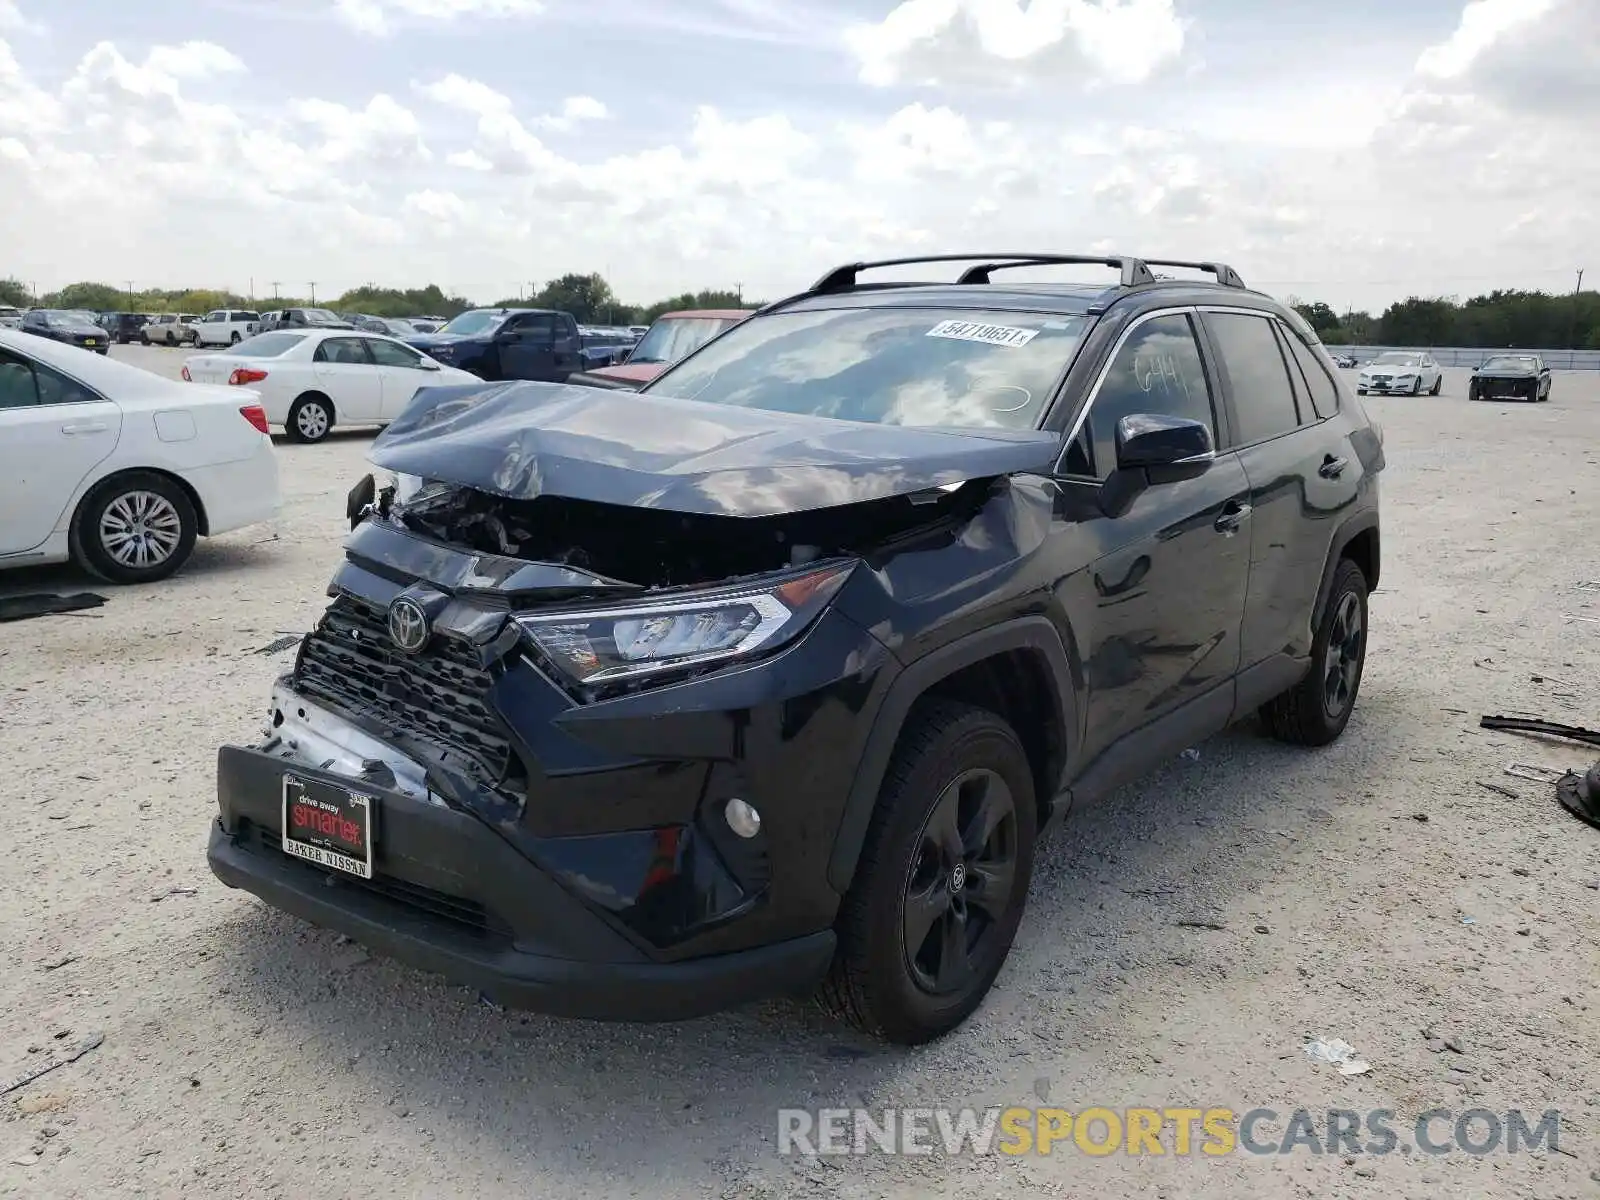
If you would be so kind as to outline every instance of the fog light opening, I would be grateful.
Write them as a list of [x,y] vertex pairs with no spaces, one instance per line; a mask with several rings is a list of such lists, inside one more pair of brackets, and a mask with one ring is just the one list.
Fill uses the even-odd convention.
[[739,837],[745,839],[753,838],[760,831],[761,819],[759,812],[752,806],[743,800],[735,798],[729,801],[724,808],[725,818],[731,830]]

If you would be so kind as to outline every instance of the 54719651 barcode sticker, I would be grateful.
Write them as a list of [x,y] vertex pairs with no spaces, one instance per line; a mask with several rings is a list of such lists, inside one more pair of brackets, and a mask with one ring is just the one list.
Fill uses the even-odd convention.
[[977,342],[998,346],[1017,347],[1025,345],[1037,335],[1039,330],[957,320],[947,320],[930,329],[925,336]]

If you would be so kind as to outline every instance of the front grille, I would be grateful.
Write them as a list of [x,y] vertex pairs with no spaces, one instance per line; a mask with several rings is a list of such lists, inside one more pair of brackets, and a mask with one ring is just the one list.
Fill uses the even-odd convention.
[[334,873],[283,852],[279,831],[246,822],[239,834],[247,847],[288,869],[303,871],[332,878],[337,885],[355,888],[417,913],[447,922],[463,931],[482,938],[507,936],[510,928],[476,901],[381,874],[377,869],[372,879],[341,873]]
[[295,688],[308,697],[341,711],[373,720],[385,729],[437,749],[442,759],[466,758],[497,784],[506,781],[513,765],[510,743],[484,700],[493,680],[470,646],[438,636],[422,654],[405,654],[394,647],[388,635],[386,612],[346,594],[336,599],[304,642],[294,677]]

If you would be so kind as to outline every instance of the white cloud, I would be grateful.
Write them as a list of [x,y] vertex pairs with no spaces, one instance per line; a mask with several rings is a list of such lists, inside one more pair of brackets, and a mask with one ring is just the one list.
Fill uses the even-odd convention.
[[148,69],[180,80],[197,80],[216,75],[246,72],[246,65],[240,58],[224,47],[206,41],[189,41],[177,46],[156,46],[149,52],[145,64]]
[[543,11],[543,0],[333,0],[333,12],[347,25],[360,32],[381,36],[393,33],[397,24],[407,21],[424,22],[450,22],[463,17],[483,17],[506,18],[533,16]]
[[296,121],[313,128],[322,138],[314,153],[323,161],[334,164],[363,160],[401,162],[426,161],[432,156],[420,137],[420,126],[414,114],[386,94],[377,94],[359,111],[339,104],[318,99],[297,100],[288,105],[290,116]]
[[580,95],[569,97],[565,100],[559,113],[540,118],[539,122],[543,127],[562,132],[569,132],[585,122],[605,120],[610,117],[610,112],[602,102],[590,96]]
[[1556,6],[1556,0],[1471,0],[1464,8],[1458,27],[1445,42],[1425,48],[1417,62],[1417,74],[1440,79],[1458,78],[1487,50],[1498,42],[1508,32],[1541,19]]
[[40,32],[44,26],[23,16],[14,0],[0,0],[0,32]]
[[512,106],[510,98],[479,81],[451,73],[430,84],[413,84],[414,89],[427,98],[437,103],[466,112],[482,115],[487,114],[510,113]]
[[848,28],[844,38],[859,61],[861,79],[870,85],[990,83],[1018,88],[1046,73],[1059,79],[1079,69],[1094,79],[1123,84],[1141,83],[1182,54],[1185,31],[1171,0],[902,0],[881,22]]

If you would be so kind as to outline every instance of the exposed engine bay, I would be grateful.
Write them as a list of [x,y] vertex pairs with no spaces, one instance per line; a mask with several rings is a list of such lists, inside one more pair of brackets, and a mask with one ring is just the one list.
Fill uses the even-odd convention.
[[416,533],[458,547],[521,559],[562,565],[645,587],[680,587],[721,583],[731,578],[776,571],[835,556],[859,557],[870,561],[928,538],[948,538],[980,509],[990,488],[986,479],[943,488],[776,516],[744,517],[688,513],[551,496],[512,500],[467,487],[430,485],[410,501],[398,502],[389,488],[379,496],[378,513]]

